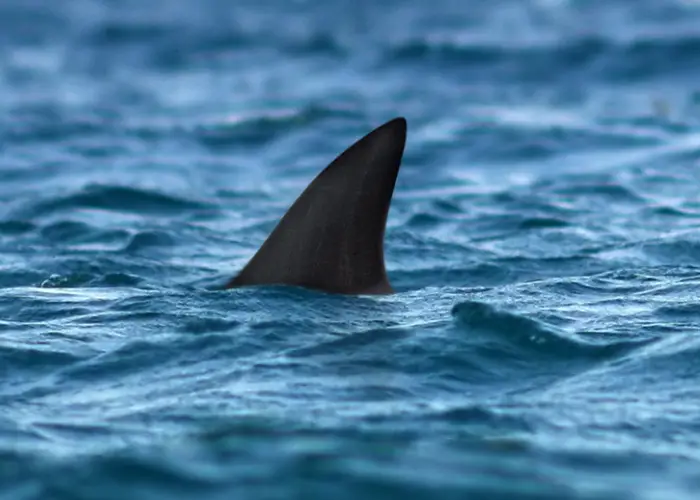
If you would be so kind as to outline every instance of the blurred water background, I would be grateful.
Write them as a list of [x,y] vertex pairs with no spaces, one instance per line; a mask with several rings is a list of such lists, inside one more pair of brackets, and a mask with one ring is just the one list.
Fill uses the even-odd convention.
[[[409,1],[157,0],[3,0],[0,8],[0,499],[444,498],[527,499],[694,499],[700,494],[700,304],[700,2],[664,0],[419,0]],[[388,297],[340,297],[287,288],[216,290],[245,263],[306,184],[342,150],[374,127],[399,114],[409,119],[408,143],[388,223],[386,242],[388,272],[399,293]]]

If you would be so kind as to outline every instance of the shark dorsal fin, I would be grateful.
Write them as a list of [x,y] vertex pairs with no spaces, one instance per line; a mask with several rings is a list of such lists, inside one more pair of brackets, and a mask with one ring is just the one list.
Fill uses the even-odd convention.
[[377,128],[345,150],[316,177],[292,205],[260,248],[238,275],[227,284],[226,288],[254,285],[285,285],[305,287],[331,293],[358,294],[380,294],[392,292],[385,269],[383,241],[388,212],[404,150],[407,126],[405,118],[396,118]]

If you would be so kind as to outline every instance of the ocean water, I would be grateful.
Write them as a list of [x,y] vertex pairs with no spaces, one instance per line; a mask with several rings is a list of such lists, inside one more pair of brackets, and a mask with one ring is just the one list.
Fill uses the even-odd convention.
[[[0,8],[0,499],[319,499],[336,498],[607,499],[697,499],[700,487],[700,2],[661,0],[413,0],[401,1],[165,0],[3,0]],[[408,142],[385,234],[388,272],[398,294],[384,297],[343,297],[284,287],[219,290],[243,266],[306,184],[343,149],[376,126],[400,114],[409,120]]]

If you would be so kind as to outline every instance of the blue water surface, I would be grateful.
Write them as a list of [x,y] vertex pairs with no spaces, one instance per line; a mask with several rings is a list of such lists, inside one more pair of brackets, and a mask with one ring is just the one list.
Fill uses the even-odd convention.
[[[61,0],[5,0],[0,6],[0,499],[424,499],[698,499],[700,487],[700,2],[663,0],[324,0]],[[374,127],[400,114],[409,119],[408,143],[389,218],[385,245],[389,275],[399,294],[383,297],[343,297],[283,287],[219,290],[242,267],[307,183],[340,152]]]

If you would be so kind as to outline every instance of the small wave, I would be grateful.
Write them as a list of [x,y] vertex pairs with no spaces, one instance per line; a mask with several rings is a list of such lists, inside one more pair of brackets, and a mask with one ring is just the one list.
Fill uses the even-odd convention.
[[497,411],[492,408],[479,405],[461,404],[434,404],[429,406],[428,410],[423,412],[421,420],[435,423],[448,424],[458,424],[462,426],[477,427],[482,433],[498,429],[501,435],[506,427],[510,431],[517,430],[521,432],[529,432],[534,430],[534,426],[530,425],[527,419]]
[[431,60],[443,63],[459,64],[460,69],[473,69],[482,72],[493,69],[537,79],[549,78],[553,71],[561,78],[579,71],[595,72],[609,79],[649,78],[656,74],[682,70],[689,66],[699,67],[700,63],[700,37],[685,36],[677,38],[657,39],[638,38],[626,42],[600,37],[589,37],[564,42],[554,45],[519,46],[488,44],[465,44],[454,41],[433,42],[426,40],[412,40],[393,47],[389,51],[389,59],[403,62],[411,62]]
[[8,235],[12,236],[16,236],[28,233],[33,231],[36,229],[36,225],[29,221],[19,220],[8,220],[4,221],[0,221],[0,234]]
[[236,320],[227,320],[215,318],[199,318],[186,321],[181,327],[180,330],[185,333],[196,334],[227,332],[231,331],[241,326],[241,322]]
[[81,240],[93,234],[94,229],[85,223],[74,221],[60,221],[41,228],[41,235],[46,238],[55,241],[72,241]]
[[23,103],[20,111],[13,114],[12,121],[3,128],[3,139],[17,145],[28,143],[46,144],[55,143],[64,143],[72,139],[78,139],[83,140],[112,133],[115,128],[111,118],[97,114],[80,114],[66,109],[56,104]]
[[674,320],[693,320],[691,324],[694,329],[695,325],[695,321],[700,320],[700,305],[693,303],[689,304],[677,304],[660,306],[656,309],[656,313],[661,316]]
[[30,294],[26,296],[16,296],[12,294],[6,294],[0,297],[0,311],[2,311],[4,319],[21,324],[34,325],[56,321],[62,321],[90,313],[89,304],[80,305],[63,303]]
[[254,51],[276,52],[289,56],[301,56],[308,57],[319,56],[342,57],[348,52],[332,33],[315,32],[294,34],[282,30],[264,31],[250,30],[237,24],[230,25],[224,30],[218,24],[200,26],[190,23],[138,22],[114,21],[95,26],[82,37],[82,45],[108,58],[118,51],[122,56],[126,53],[133,62],[164,71],[179,71],[185,68],[226,64],[238,56]]
[[452,314],[460,326],[468,328],[470,332],[482,332],[499,345],[503,352],[519,353],[524,357],[548,358],[566,363],[577,360],[600,361],[623,354],[636,347],[638,343],[625,341],[601,343],[594,343],[564,332],[559,328],[529,317],[513,312],[504,311],[486,303],[467,301],[455,305],[452,310]]
[[110,46],[122,44],[144,44],[156,42],[168,36],[177,35],[177,30],[169,28],[165,25],[152,23],[142,23],[138,24],[134,23],[118,22],[115,20],[94,27],[85,37],[85,41],[90,44],[94,44],[102,46]]
[[56,369],[72,365],[84,358],[76,354],[57,349],[55,345],[51,344],[49,348],[43,349],[24,345],[20,346],[0,345],[0,364],[3,370],[16,376],[17,374],[29,372],[33,375],[40,373],[49,372]]
[[114,272],[112,273],[108,273],[99,278],[92,280],[91,285],[98,287],[136,287],[142,284],[143,280],[138,276],[124,272]]
[[[73,289],[83,287],[89,287],[88,295],[97,293],[95,289],[105,287],[127,287],[138,286],[147,288],[146,281],[157,269],[156,263],[146,260],[140,261],[118,251],[118,247],[114,248],[80,249],[70,245],[67,250],[51,248],[48,258],[39,260],[27,271],[0,270],[0,283],[5,282],[11,287],[25,286],[35,287],[38,292],[46,291],[55,292],[56,289]],[[44,297],[40,295],[36,297],[39,307]]]
[[348,335],[308,347],[291,350],[287,355],[295,357],[324,356],[335,354],[354,352],[359,349],[372,348],[370,349],[378,348],[388,342],[394,342],[407,336],[411,331],[399,328],[382,328]]
[[61,373],[61,378],[66,381],[70,380],[75,381],[88,380],[92,383],[102,380],[111,383],[127,376],[144,371],[152,371],[157,366],[161,367],[170,363],[176,362],[180,357],[192,355],[185,349],[181,349],[177,342],[168,342],[161,339],[154,340],[132,340],[113,350],[90,358],[65,368]]
[[361,113],[350,106],[314,103],[295,106],[281,106],[262,109],[251,109],[244,112],[200,117],[190,123],[182,123],[172,119],[127,121],[121,126],[126,133],[145,141],[157,140],[176,137],[192,141],[212,151],[225,152],[234,148],[238,152],[242,148],[259,148],[287,135],[318,124],[333,118],[355,120],[361,117]]
[[571,224],[567,221],[563,220],[559,218],[549,217],[529,217],[522,220],[519,225],[521,229],[532,229],[555,228],[559,228],[568,226]]
[[[549,45],[520,47],[504,45],[471,43],[471,44],[448,40],[437,42],[426,40],[412,40],[393,47],[390,53],[392,58],[402,61],[411,62],[417,60],[433,59],[441,61],[459,62],[463,65],[473,65],[477,68],[484,68],[488,66],[501,65],[506,67],[513,63],[517,65],[528,62],[540,68],[546,63],[565,61],[572,65],[579,65],[589,63],[610,47],[610,42],[597,38],[589,38],[567,43],[563,43],[556,46]],[[560,68],[558,64],[554,67]]]
[[644,242],[640,245],[645,255],[661,264],[674,265],[685,265],[700,266],[700,241],[698,241],[691,235],[685,235],[661,239],[656,241]]
[[172,247],[175,242],[173,238],[169,233],[161,231],[141,231],[133,236],[124,249],[123,252],[131,254],[135,253],[139,253],[145,250],[151,250],[155,248]]
[[109,211],[155,215],[176,215],[190,211],[210,208],[210,205],[202,202],[164,194],[156,191],[131,187],[108,185],[90,184],[77,193],[70,195],[40,202],[31,209],[32,216],[44,216],[58,212],[89,208]]
[[92,225],[83,222],[72,220],[60,220],[42,227],[39,234],[45,239],[55,243],[68,244],[88,244],[104,246],[113,243],[123,241],[128,238],[129,234],[127,230],[119,229],[102,229]]
[[46,277],[46,273],[36,269],[18,268],[5,268],[0,270],[0,288],[23,286],[33,286],[43,281]]
[[262,146],[290,133],[305,127],[314,126],[330,118],[355,118],[359,115],[353,111],[330,106],[312,104],[295,108],[264,110],[247,113],[243,115],[231,115],[210,124],[200,124],[195,126],[192,131],[195,137],[202,145],[215,150],[226,149],[236,146]]
[[649,214],[653,216],[674,217],[686,218],[696,220],[700,219],[700,212],[697,208],[663,205],[656,205],[654,206],[647,207]]

